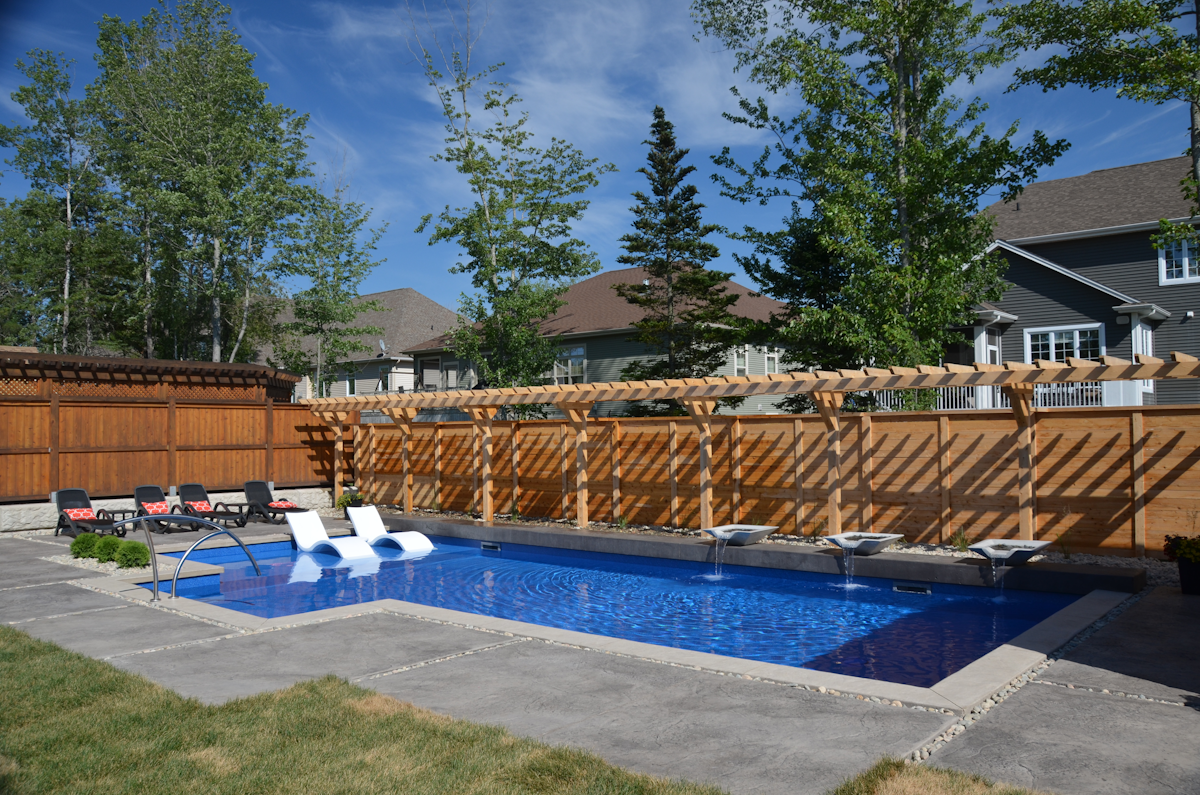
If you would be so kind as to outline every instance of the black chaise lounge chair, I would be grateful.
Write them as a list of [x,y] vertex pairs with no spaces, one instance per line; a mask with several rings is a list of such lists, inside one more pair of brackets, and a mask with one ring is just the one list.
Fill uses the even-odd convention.
[[156,485],[144,485],[135,488],[134,500],[138,516],[153,516],[152,530],[157,533],[170,532],[172,527],[183,531],[199,529],[196,524],[187,520],[181,511],[177,513],[171,510],[167,498],[161,488]]
[[213,504],[204,486],[198,483],[182,484],[179,489],[182,510],[184,514],[223,523],[228,527],[230,522],[239,527],[245,526],[247,518],[246,505],[237,503],[231,504],[220,502]]
[[72,488],[59,490],[54,497],[59,511],[55,535],[66,535],[73,538],[82,533],[108,534],[124,537],[126,533],[126,528],[113,529],[114,523],[133,515],[133,511],[94,509],[85,489]]
[[274,524],[281,524],[285,519],[285,514],[293,512],[302,512],[308,510],[285,500],[276,500],[272,495],[267,483],[263,481],[249,481],[244,483],[244,488],[247,506],[247,518],[257,516]]

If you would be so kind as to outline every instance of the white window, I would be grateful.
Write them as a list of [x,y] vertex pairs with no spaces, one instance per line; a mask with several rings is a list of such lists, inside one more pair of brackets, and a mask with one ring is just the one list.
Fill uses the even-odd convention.
[[436,391],[441,387],[440,378],[441,363],[439,358],[432,358],[420,360],[418,372],[419,378],[419,387],[426,391]]
[[1089,326],[1030,329],[1025,331],[1026,361],[1032,363],[1037,360],[1046,360],[1065,363],[1068,357],[1098,361],[1105,353],[1103,328],[1099,323]]
[[734,376],[747,376],[747,359],[748,361],[747,347],[735,348],[734,355]]
[[356,395],[356,381],[353,375],[351,374],[346,377],[346,396],[352,396]]
[[1184,241],[1179,241],[1170,244],[1164,248],[1159,250],[1160,285],[1187,283],[1200,281],[1200,258],[1196,257],[1197,252]]
[[780,349],[772,347],[765,348],[765,370],[766,374],[775,374],[779,373],[779,367]]
[[560,351],[555,363],[553,373],[551,377],[551,382],[557,384],[573,384],[586,382],[586,351],[584,346],[573,346],[564,348]]
[[458,389],[458,364],[456,362],[443,365],[442,380],[442,389],[447,390]]

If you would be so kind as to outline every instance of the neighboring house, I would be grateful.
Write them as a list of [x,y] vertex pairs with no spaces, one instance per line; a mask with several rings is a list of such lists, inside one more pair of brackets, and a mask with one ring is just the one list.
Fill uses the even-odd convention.
[[[546,383],[619,382],[622,369],[633,361],[651,358],[655,355],[642,345],[628,339],[636,331],[632,325],[642,317],[642,310],[623,299],[612,287],[616,284],[636,284],[644,281],[647,275],[639,267],[604,272],[573,285],[562,298],[567,303],[542,325],[546,335],[562,335],[562,353],[552,373],[546,375]],[[471,363],[457,359],[448,349],[449,339],[444,334],[405,349],[417,362],[418,389],[430,391],[473,387],[478,379]],[[740,346],[732,351],[718,375],[750,375],[780,372],[780,352],[776,349]],[[727,292],[741,296],[731,310],[738,316],[763,321],[784,305],[733,282],[725,282]],[[776,413],[775,399],[755,396],[747,400],[735,413]],[[592,413],[598,417],[624,413],[624,403],[597,404]]]
[[[1150,243],[1160,220],[1189,221],[1192,212],[1179,187],[1190,168],[1190,158],[1182,157],[1091,172],[1082,176],[1031,184],[1015,201],[994,203],[984,211],[996,217],[995,242],[990,248],[1009,261],[1005,279],[1010,285],[999,301],[977,307],[978,319],[960,350],[948,352],[947,359],[958,363],[1043,360],[1062,361],[1069,357],[1095,360],[1104,354],[1132,360],[1134,354],[1165,355],[1174,350],[1200,356],[1200,322],[1193,313],[1200,309],[1200,254],[1181,244],[1163,251]],[[1160,403],[1200,403],[1200,381],[1135,382],[1039,387],[1038,402],[1042,406],[1141,405]],[[1006,404],[997,390],[972,388],[941,396],[945,408],[996,407]]]
[[[383,329],[383,334],[364,335],[360,341],[371,349],[337,365],[332,373],[335,378],[327,396],[366,395],[384,392],[404,392],[413,390],[415,377],[413,358],[404,353],[405,349],[419,342],[452,329],[457,323],[457,314],[409,287],[359,296],[359,301],[377,301],[384,309],[364,312],[354,322],[354,326],[375,326]],[[295,395],[297,399],[313,396],[313,380],[310,373],[297,386]]]

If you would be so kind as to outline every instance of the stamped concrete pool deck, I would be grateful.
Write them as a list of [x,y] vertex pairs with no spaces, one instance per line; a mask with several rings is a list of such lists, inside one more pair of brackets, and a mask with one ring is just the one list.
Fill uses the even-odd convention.
[[[218,703],[332,673],[381,692],[458,718],[503,725],[519,734],[589,749],[620,766],[652,774],[710,782],[736,793],[823,793],[885,755],[908,756],[960,720],[957,715],[826,694],[745,674],[698,669],[668,648],[647,657],[644,646],[614,640],[604,648],[586,648],[570,633],[523,634],[517,622],[486,621],[451,611],[368,605],[273,620],[231,624],[189,602],[148,604],[145,589],[125,593],[104,575],[42,559],[61,552],[68,539],[0,537],[0,623],[114,664],[207,703]],[[1155,589],[937,751],[930,762],[1059,793],[1194,793],[1200,776],[1200,670],[1195,629],[1200,618],[1200,598],[1181,596],[1177,589]],[[280,529],[254,525],[238,535],[265,540]],[[156,536],[159,545],[199,535]]]

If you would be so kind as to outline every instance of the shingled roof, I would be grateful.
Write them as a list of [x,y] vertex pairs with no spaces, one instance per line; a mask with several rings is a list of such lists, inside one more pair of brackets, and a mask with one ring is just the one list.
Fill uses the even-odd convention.
[[[639,284],[647,277],[643,268],[627,268],[603,272],[572,286],[563,297],[567,303],[541,326],[547,335],[566,335],[626,330],[643,317],[643,311],[619,296],[613,286],[617,284]],[[728,280],[724,285],[728,293],[740,296],[732,308],[733,314],[749,319],[767,321],[773,311],[779,311],[785,306],[781,302],[753,293],[750,289]],[[449,343],[449,335],[440,335],[406,349],[413,352],[445,349]]]
[[1191,209],[1180,188],[1180,182],[1189,172],[1191,165],[1189,156],[1094,171],[1080,176],[1034,183],[1013,201],[993,203],[983,211],[996,217],[994,236],[997,240],[1015,241],[1042,236],[1155,222],[1163,218],[1190,218]]

